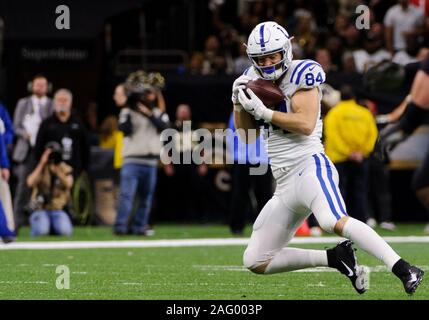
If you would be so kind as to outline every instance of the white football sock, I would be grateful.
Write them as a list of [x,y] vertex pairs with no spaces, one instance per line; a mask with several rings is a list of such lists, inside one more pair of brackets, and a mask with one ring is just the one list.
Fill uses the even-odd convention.
[[326,250],[315,250],[292,248],[284,248],[277,252],[268,265],[265,271],[265,274],[269,274],[281,272],[291,271],[305,268],[309,267],[322,266],[328,266],[327,254]]
[[387,244],[385,240],[380,237],[373,229],[364,223],[356,219],[349,217],[344,225],[343,230],[343,236],[351,240],[362,249],[367,252],[371,254],[385,263],[387,267],[391,270],[393,266],[401,257]]

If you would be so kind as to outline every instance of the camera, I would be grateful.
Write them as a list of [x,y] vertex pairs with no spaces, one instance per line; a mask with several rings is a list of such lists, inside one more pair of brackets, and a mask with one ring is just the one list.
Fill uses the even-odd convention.
[[127,96],[127,106],[133,110],[139,111],[138,104],[141,103],[147,107],[151,109],[154,107],[154,99],[150,99],[150,95],[155,93],[155,88],[150,84],[148,76],[144,71],[140,70],[130,74],[127,78],[125,82],[125,92]]
[[51,148],[51,152],[49,155],[48,159],[48,163],[57,165],[63,160],[62,157],[62,149],[61,145],[58,142],[54,141],[50,141],[52,142],[48,142],[45,146],[45,150],[49,148],[50,150]]
[[43,209],[43,206],[50,201],[50,196],[47,194],[39,194],[34,198],[36,199],[31,200],[24,209],[27,214],[30,214],[35,211]]
[[56,164],[55,165],[59,164],[62,160],[62,154],[60,152],[56,151],[52,151],[50,155],[49,154],[48,163]]

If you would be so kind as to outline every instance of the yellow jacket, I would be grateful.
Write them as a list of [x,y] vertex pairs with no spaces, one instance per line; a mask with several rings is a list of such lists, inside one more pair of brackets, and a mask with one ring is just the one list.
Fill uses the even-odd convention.
[[118,130],[118,131],[116,134],[116,142],[114,150],[114,168],[116,169],[120,169],[122,166],[122,161],[123,161],[122,157],[123,137],[124,137],[123,132]]
[[122,166],[122,154],[123,136],[123,132],[119,130],[115,130],[112,135],[107,138],[106,140],[100,141],[100,146],[101,148],[110,149],[114,149],[114,168],[119,170]]
[[327,155],[334,163],[347,161],[352,152],[361,152],[366,157],[373,151],[377,136],[377,129],[374,117],[370,111],[364,107],[359,105],[353,100],[346,100],[339,103],[329,111],[324,120],[325,146],[325,150]]

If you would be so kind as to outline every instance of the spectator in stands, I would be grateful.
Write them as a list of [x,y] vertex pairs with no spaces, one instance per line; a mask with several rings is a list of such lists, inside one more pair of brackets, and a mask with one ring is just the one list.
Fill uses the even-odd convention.
[[12,159],[15,163],[13,171],[16,178],[16,185],[14,195],[14,202],[13,204],[17,229],[25,223],[25,216],[24,207],[28,204],[30,191],[26,185],[26,178],[32,169],[33,161],[33,155],[36,139],[41,122],[52,114],[53,108],[51,99],[47,96],[49,85],[47,78],[42,75],[36,75],[31,82],[31,95],[27,97],[20,99],[17,104],[14,114],[14,129],[17,139],[12,155]]
[[234,60],[234,74],[242,74],[245,70],[251,66],[251,64],[247,55],[246,48],[243,43],[244,41],[238,43],[239,56]]
[[402,65],[407,65],[407,64],[419,61],[418,56],[420,49],[416,38],[412,37],[407,37],[406,42],[406,48],[407,49],[396,52],[393,57],[392,62]]
[[[369,2],[369,6],[374,15],[374,19],[376,23],[379,23],[383,24],[384,17],[386,13],[389,8],[396,4],[397,0],[372,0]],[[416,0],[419,1],[421,0]]]
[[110,149],[114,150],[116,146],[117,140],[117,134],[121,131],[119,130],[118,129],[118,120],[115,116],[111,115],[104,119],[100,126],[99,139],[100,143],[99,146],[104,149]]
[[337,2],[336,0],[338,7],[339,5],[338,12],[341,14],[345,14],[343,15],[349,16],[355,13],[356,7],[362,3],[362,1],[360,0],[338,0]]
[[[157,178],[157,166],[161,149],[160,132],[170,126],[168,115],[160,110],[156,103],[157,96],[153,87],[147,83],[143,72],[139,71],[128,76],[125,86],[125,91],[127,95],[127,105],[120,111],[119,122],[119,128],[124,134],[122,154],[123,162],[120,173],[120,193],[118,202],[118,211],[114,228],[114,233],[118,235],[133,234],[149,236],[154,232],[148,224]],[[134,201],[139,201],[130,229],[128,223],[128,219],[134,207]]]
[[237,43],[238,39],[238,33],[232,24],[226,22],[221,19],[221,15],[219,9],[220,8],[215,8],[212,12],[212,25],[215,30],[215,34],[219,39],[222,46],[224,50],[232,54],[236,48]]
[[69,215],[65,212],[65,208],[69,201],[73,180],[72,167],[65,163],[62,158],[63,152],[62,147],[57,141],[50,141],[45,146],[41,157],[35,169],[27,178],[27,186],[32,189],[31,201],[29,207],[30,212],[31,236],[39,236],[52,234],[70,236],[72,233],[72,225]]
[[355,49],[358,45],[360,36],[359,31],[351,20],[347,14],[341,12],[335,17],[334,33],[341,41],[343,45],[349,49]]
[[409,0],[398,0],[398,4],[395,5],[388,10],[384,18],[385,32],[385,39],[387,48],[392,55],[393,56],[397,51],[406,50],[407,37],[415,37],[422,33],[424,25],[424,16],[422,12],[414,6],[409,4]]
[[383,25],[374,21],[374,15],[371,10],[370,15],[370,29],[368,30],[365,29],[361,30],[362,43],[362,47],[357,49],[353,51],[353,54],[357,72],[362,73],[366,72],[370,67],[384,60],[390,60],[391,54],[385,49],[384,44],[384,33]]
[[325,43],[325,48],[329,51],[331,58],[332,64],[339,67],[342,66],[342,58],[343,52],[342,47],[342,43],[339,37],[331,35],[329,35]]
[[301,48],[303,52],[304,57],[313,56],[314,54],[317,37],[315,36],[316,32],[316,28],[314,20],[310,12],[306,10],[301,10],[301,14],[297,16],[298,23],[295,32],[294,38],[296,42]]
[[324,124],[325,132],[325,149],[327,154],[334,163],[339,173],[339,186],[344,199],[351,216],[356,218],[364,222],[368,220],[367,203],[368,156],[373,150],[377,135],[377,129],[374,118],[370,111],[364,107],[356,103],[352,89],[349,85],[344,85],[341,89],[341,102],[329,111],[325,118]]
[[[268,164],[268,157],[264,149],[261,136],[254,143],[248,144],[243,143],[240,139],[234,125],[234,118],[232,113],[229,120],[228,127],[230,130],[227,136],[227,148],[229,155],[234,162],[232,168],[232,187],[231,200],[229,209],[229,225],[231,233],[235,235],[242,235],[247,222],[253,222],[254,219],[273,195],[273,179],[271,171]],[[251,192],[253,192],[256,202],[256,208],[252,208]],[[252,174],[251,168],[256,169],[262,169],[262,172],[255,172],[256,174]]]
[[315,59],[322,67],[326,74],[328,79],[330,73],[338,70],[337,66],[332,64],[330,52],[326,49],[324,48],[320,48],[316,50]]
[[203,51],[204,57],[203,68],[202,73],[206,75],[213,73],[213,66],[212,66],[216,57],[219,56],[220,52],[220,47],[221,45],[218,39],[215,35],[211,35],[206,38],[204,45],[204,53]]
[[211,74],[228,73],[232,73],[232,61],[231,57],[221,50],[221,44],[218,39],[215,35],[211,35],[206,38],[204,46],[204,60],[202,74],[207,75]]
[[204,63],[204,55],[200,52],[193,52],[190,59],[188,66],[188,73],[192,75],[199,75],[203,73]]
[[263,8],[262,1],[254,1],[252,2],[247,2],[247,7],[245,11],[240,17],[240,30],[241,34],[250,34],[250,33],[254,27],[255,26],[261,21],[265,20],[265,17],[263,15]]
[[82,172],[88,170],[90,153],[89,141],[87,132],[82,122],[77,115],[72,112],[72,106],[73,96],[70,90],[62,88],[56,91],[54,95],[54,114],[42,122],[37,136],[35,152],[37,161],[39,161],[45,150],[44,146],[50,141],[54,141],[60,144],[62,152],[62,160],[67,164],[73,168],[73,176],[75,180],[80,176]]
[[345,51],[342,56],[342,72],[345,74],[354,74],[357,72],[356,69],[355,60],[352,52],[350,51]]
[[429,1],[427,0],[410,0],[410,3],[415,6],[427,17],[429,17]]

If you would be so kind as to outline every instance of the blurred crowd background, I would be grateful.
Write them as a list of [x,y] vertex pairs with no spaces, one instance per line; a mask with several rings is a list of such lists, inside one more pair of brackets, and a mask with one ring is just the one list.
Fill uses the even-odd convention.
[[[19,139],[17,104],[20,98],[33,96],[35,75],[47,81],[44,96],[52,98],[57,89],[66,88],[72,95],[72,112],[80,121],[89,153],[80,166],[73,185],[70,214],[73,224],[114,224],[119,190],[119,166],[115,161],[115,144],[121,107],[119,87],[131,72],[142,70],[163,81],[161,86],[153,78],[150,84],[157,93],[157,107],[168,115],[171,126],[179,128],[184,120],[192,120],[193,128],[227,128],[232,109],[230,99],[232,81],[251,65],[243,45],[254,26],[263,21],[272,20],[284,26],[293,38],[293,59],[313,59],[320,63],[327,74],[323,107],[324,115],[339,102],[352,100],[370,111],[378,129],[387,122],[378,116],[391,113],[407,96],[417,63],[427,56],[429,45],[429,0],[286,0],[191,0],[163,1],[141,0],[106,1],[96,0],[90,2],[77,0],[70,3],[70,29],[57,30],[55,22],[59,14],[54,11],[60,2],[53,0],[39,2],[2,0],[0,4],[0,101],[9,114],[16,137],[7,143],[11,172],[9,182],[14,204],[17,187],[31,171],[24,174],[15,172],[23,160],[12,158]],[[241,233],[242,227],[235,227],[231,212],[241,210],[240,219],[251,223],[260,207],[257,189],[242,190],[248,199],[240,209],[231,209],[234,197],[234,166],[222,165],[197,166],[183,170],[159,164],[158,179],[154,193],[149,225],[164,221],[230,222],[232,232]],[[427,214],[409,187],[412,174],[427,149],[426,131],[422,130],[393,156],[390,164],[378,164],[386,180],[384,185],[371,184],[369,171],[364,185],[358,186],[361,200],[368,204],[365,215],[359,218],[368,222],[428,221]],[[20,226],[29,224],[28,214],[14,212],[16,223]],[[35,149],[36,139],[30,151],[34,153],[33,169],[44,151]],[[380,191],[385,200],[373,206],[371,198]],[[358,29],[356,22],[359,17],[369,22],[369,28]],[[370,158],[372,150],[364,151],[364,158]],[[355,12],[361,4],[366,6],[364,11]],[[384,217],[377,217],[384,207]],[[393,230],[395,225],[385,225]]]

